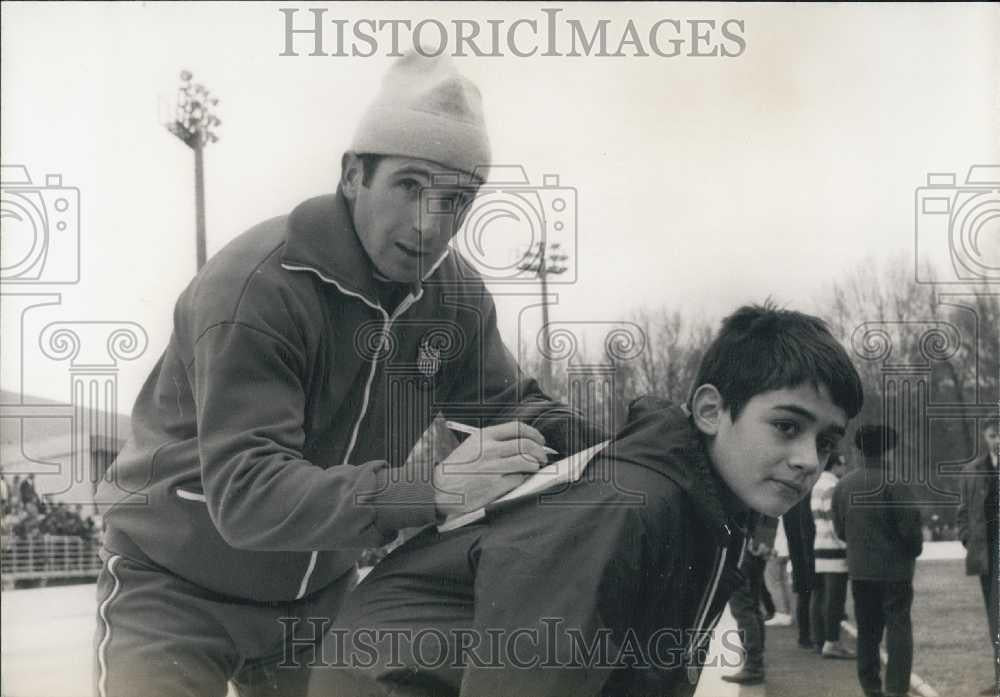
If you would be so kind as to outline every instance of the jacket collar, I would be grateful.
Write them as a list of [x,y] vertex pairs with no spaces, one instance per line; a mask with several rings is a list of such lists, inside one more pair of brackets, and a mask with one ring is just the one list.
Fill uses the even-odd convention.
[[630,406],[627,425],[618,438],[631,434],[638,434],[638,452],[633,452],[630,458],[637,463],[660,472],[671,479],[699,504],[695,508],[696,512],[716,534],[722,543],[738,532],[745,534],[750,523],[750,511],[725,484],[710,463],[705,442],[685,409],[666,400],[651,396],[637,398]]
[[[375,268],[360,242],[346,199],[339,186],[336,193],[311,198],[299,204],[289,215],[286,246],[282,258],[282,267],[294,271],[311,271],[327,282],[332,282],[343,292],[358,296],[370,306],[381,307],[375,285]],[[448,249],[424,276],[423,281],[434,273],[449,254]],[[421,283],[413,283],[410,294],[416,300],[423,294]]]

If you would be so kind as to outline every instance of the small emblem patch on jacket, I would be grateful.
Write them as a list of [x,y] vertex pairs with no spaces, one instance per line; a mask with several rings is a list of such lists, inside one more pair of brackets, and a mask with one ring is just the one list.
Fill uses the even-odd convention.
[[418,352],[417,366],[420,373],[424,376],[430,378],[437,374],[440,369],[441,361],[441,352],[439,348],[432,343],[432,333],[428,332],[420,341]]

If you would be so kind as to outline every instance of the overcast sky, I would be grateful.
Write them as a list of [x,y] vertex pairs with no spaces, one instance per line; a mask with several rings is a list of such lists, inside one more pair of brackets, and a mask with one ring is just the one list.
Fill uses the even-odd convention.
[[[556,28],[565,51],[572,19],[590,32],[605,18],[611,53],[631,20],[648,55],[598,56],[515,56],[505,41],[499,57],[457,57],[458,66],[481,86],[496,163],[522,165],[532,185],[553,173],[579,205],[562,241],[570,253],[576,281],[559,287],[554,321],[612,322],[640,305],[667,305],[715,319],[737,304],[770,296],[808,310],[830,283],[869,256],[914,255],[914,192],[930,172],[956,172],[961,183],[970,165],[1000,161],[1000,9],[987,5],[700,6],[615,3],[563,6]],[[278,7],[297,8],[296,26],[310,26],[309,4],[4,4],[2,9],[2,164],[26,166],[35,184],[45,184],[45,174],[61,173],[63,186],[79,188],[81,280],[71,285],[4,284],[2,387],[68,402],[68,365],[40,354],[38,335],[50,322],[115,321],[139,323],[149,335],[148,349],[139,359],[121,365],[118,405],[126,411],[169,338],[173,302],[194,273],[193,154],[162,127],[162,105],[173,97],[183,67],[220,97],[221,140],[206,150],[209,255],[255,222],[288,212],[298,201],[335,188],[341,155],[392,57],[387,33],[371,57],[311,56],[312,39],[296,37],[297,56],[285,56],[285,19]],[[325,50],[335,53],[335,28],[344,25],[348,37],[360,20],[437,18],[451,31],[455,19],[471,20],[488,35],[491,20],[501,20],[504,33],[519,17],[544,25],[544,10],[560,4],[325,5]],[[538,286],[495,284],[503,333],[513,345],[517,326],[538,327],[538,310],[520,313]],[[678,57],[660,57],[648,45],[649,28],[664,18],[677,19],[685,42]],[[496,228],[485,237],[488,254],[507,261],[530,240],[524,228]],[[709,40],[737,56],[693,57],[689,20],[715,19]],[[60,293],[59,302],[21,315],[22,293]],[[51,259],[74,247],[66,232],[50,230]],[[22,246],[24,241],[4,237],[5,269]],[[545,41],[522,26],[521,40],[529,47]],[[723,37],[719,27],[728,20],[743,44]]]

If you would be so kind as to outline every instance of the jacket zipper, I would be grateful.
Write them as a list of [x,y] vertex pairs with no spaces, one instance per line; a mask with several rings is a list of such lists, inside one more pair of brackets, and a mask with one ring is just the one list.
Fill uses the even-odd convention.
[[[368,378],[366,384],[360,413],[352,430],[352,434],[342,464],[348,464],[355,445],[360,426],[366,415],[370,399],[370,390],[377,369],[378,361],[387,342],[388,334],[392,324],[399,316],[422,297],[424,290],[422,286],[416,295],[410,294],[396,309],[391,316],[380,305],[371,303],[367,298],[360,294],[347,290],[336,281],[325,276],[317,270],[309,267],[294,266],[282,264],[287,270],[304,270],[313,272],[323,281],[334,285],[343,294],[360,299],[364,303],[381,314],[384,322],[382,329],[380,342],[373,358]],[[317,562],[319,550],[313,550],[296,596],[296,600],[304,596],[308,588],[308,584]]]
[[[685,665],[691,666],[694,652],[702,642],[702,637],[701,633],[705,626],[711,606],[717,591],[725,565],[729,550],[728,540],[726,545],[721,548],[716,557],[716,561],[712,575],[712,581],[700,604],[701,608],[697,616],[695,627],[695,631],[692,635],[691,641],[685,653]],[[731,533],[728,526],[724,526],[727,533],[731,538]]]

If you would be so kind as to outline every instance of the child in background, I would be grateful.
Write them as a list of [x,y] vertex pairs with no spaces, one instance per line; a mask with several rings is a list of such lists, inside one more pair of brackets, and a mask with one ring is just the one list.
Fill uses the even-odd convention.
[[774,616],[765,622],[765,626],[775,626],[784,627],[791,626],[794,622],[792,615],[792,595],[787,573],[789,558],[789,550],[783,522],[784,516],[780,516],[778,522],[773,549],[765,568],[765,583],[775,604],[776,610]]
[[832,515],[832,500],[835,487],[847,470],[846,458],[841,454],[834,454],[827,463],[825,471],[821,474],[812,491],[810,502],[816,525],[815,552],[816,588],[811,598],[810,617],[815,648],[824,658],[839,659],[855,659],[855,653],[843,646],[840,640],[840,623],[844,613],[848,581],[847,544],[836,535]]

